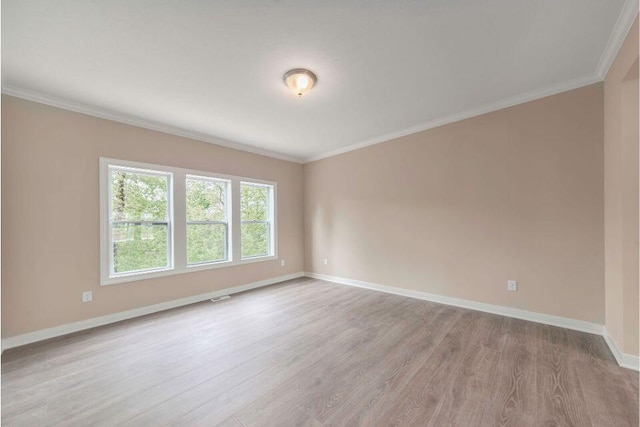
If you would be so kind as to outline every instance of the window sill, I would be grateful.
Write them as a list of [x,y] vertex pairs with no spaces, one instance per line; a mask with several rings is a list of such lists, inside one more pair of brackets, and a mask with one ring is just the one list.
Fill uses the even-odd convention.
[[242,259],[237,263],[240,264],[247,264],[266,261],[275,260],[279,259],[274,255],[268,255],[266,256],[254,257]]
[[165,269],[155,270],[151,271],[135,273],[128,274],[105,278],[102,279],[100,284],[101,286],[117,284],[148,279],[172,275],[179,273],[172,268],[167,268]]
[[100,286],[105,286],[150,279],[176,275],[188,273],[242,265],[253,263],[277,260],[278,256],[273,255],[261,257],[249,258],[238,261],[224,261],[202,264],[193,265],[178,269],[174,268],[151,271],[111,277],[101,280]]

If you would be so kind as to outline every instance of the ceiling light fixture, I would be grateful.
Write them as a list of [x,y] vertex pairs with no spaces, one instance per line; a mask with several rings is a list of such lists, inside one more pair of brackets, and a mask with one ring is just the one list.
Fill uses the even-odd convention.
[[294,92],[298,97],[301,97],[312,89],[316,83],[317,79],[314,73],[306,69],[299,68],[290,70],[284,74],[283,79],[285,83],[293,93]]

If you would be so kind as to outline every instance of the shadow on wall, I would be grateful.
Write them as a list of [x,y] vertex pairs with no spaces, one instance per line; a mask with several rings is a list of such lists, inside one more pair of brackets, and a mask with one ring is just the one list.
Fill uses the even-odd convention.
[[626,325],[638,325],[640,321],[639,316],[639,260],[640,256],[639,247],[639,189],[639,130],[638,126],[639,108],[638,98],[639,94],[639,61],[637,57],[621,82],[622,120],[621,124],[622,136],[622,219],[622,273],[624,306],[623,310],[624,338],[624,351],[633,354],[639,354],[639,342],[638,329]]

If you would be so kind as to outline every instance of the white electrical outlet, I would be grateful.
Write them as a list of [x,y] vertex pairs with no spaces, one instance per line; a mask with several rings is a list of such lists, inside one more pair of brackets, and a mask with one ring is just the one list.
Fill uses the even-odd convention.
[[92,300],[92,291],[84,291],[86,292],[82,292],[82,302],[84,303],[93,301]]
[[285,259],[281,260],[281,266],[284,267],[285,265],[285,260],[283,260]]
[[513,280],[508,280],[507,287],[508,291],[517,291],[517,281]]
[[324,265],[328,265],[328,259],[325,258],[323,262],[324,262]]

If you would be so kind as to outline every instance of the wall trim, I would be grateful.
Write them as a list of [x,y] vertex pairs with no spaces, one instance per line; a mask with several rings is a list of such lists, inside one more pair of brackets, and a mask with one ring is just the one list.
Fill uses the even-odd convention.
[[338,155],[441,126],[503,109],[600,82],[604,79],[629,31],[638,12],[638,0],[626,0],[622,8],[615,25],[594,72],[579,78],[555,84],[542,89],[535,90],[473,108],[454,114],[432,120],[403,129],[313,156],[302,158],[259,148],[243,143],[221,139],[205,134],[115,111],[88,105],[10,85],[2,85],[2,93],[12,96],[75,112],[174,135],[238,150],[296,163],[307,163]]
[[503,306],[495,305],[457,298],[383,285],[351,279],[309,272],[304,272],[306,277],[357,287],[413,298],[459,307],[530,321],[603,336],[619,366],[638,371],[640,366],[640,357],[622,353],[604,325],[557,316],[545,314]]
[[624,353],[620,350],[612,336],[610,335],[608,330],[605,325],[603,329],[603,336],[607,344],[615,358],[619,366],[637,371],[640,371],[640,357]]
[[281,276],[223,289],[142,307],[62,325],[16,336],[1,339],[2,351],[20,346],[61,336],[80,331],[158,312],[195,303],[207,300],[215,297],[237,293],[270,285],[288,280],[304,277],[303,271]]
[[602,81],[601,77],[596,74],[590,74],[577,79],[552,85],[543,89],[532,91],[509,98],[501,100],[413,126],[334,150],[305,158],[301,158],[256,148],[249,145],[220,139],[207,135],[168,125],[132,116],[74,102],[10,85],[3,85],[2,93],[11,96],[71,111],[152,130],[252,153],[297,163],[307,163],[334,156],[392,140],[398,138],[492,112],[582,87]]
[[48,95],[11,85],[2,85],[2,93],[11,96],[87,115],[143,128],[211,144],[295,163],[302,163],[301,158],[255,147],[242,143],[218,138],[205,134],[166,124],[157,122],[127,114],[72,101],[59,97]]
[[420,132],[500,110],[582,87],[602,81],[602,77],[597,74],[590,74],[580,78],[566,82],[559,83],[540,90],[536,90],[460,112],[396,131],[320,154],[303,158],[296,157],[261,149],[245,144],[216,138],[211,136],[156,122],[83,104],[9,85],[2,86],[2,93],[11,96],[87,115],[195,140],[287,161],[304,164],[349,152]]
[[381,143],[463,120],[489,113],[550,96],[582,87],[602,81],[602,78],[595,74],[590,74],[577,79],[560,83],[541,89],[528,92],[477,107],[465,110],[461,112],[446,116],[390,133],[334,150],[317,155],[304,158],[302,163],[307,163],[323,159]]
[[503,306],[489,304],[465,299],[450,297],[419,291],[406,289],[362,281],[310,272],[305,272],[305,276],[326,281],[378,291],[413,298],[469,309],[530,321],[595,334],[602,335],[604,326],[599,324],[519,309]]
[[602,335],[620,367],[640,371],[640,357],[622,353],[604,325],[567,318],[457,298],[377,284],[368,282],[309,272],[294,273],[210,292],[102,316],[2,339],[1,343],[2,351],[13,348],[109,324],[203,301],[223,295],[229,295],[275,284],[281,282],[307,276],[306,277],[418,299],[510,317],[595,334]]
[[622,8],[610,37],[598,63],[596,70],[596,75],[603,81],[615,59],[635,20],[639,7],[639,0],[626,0]]

